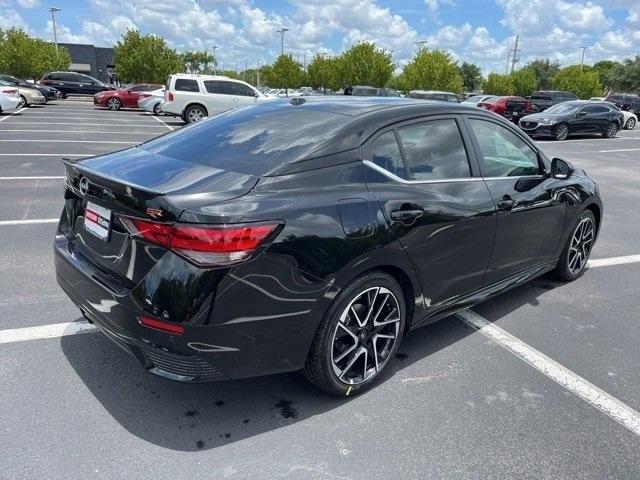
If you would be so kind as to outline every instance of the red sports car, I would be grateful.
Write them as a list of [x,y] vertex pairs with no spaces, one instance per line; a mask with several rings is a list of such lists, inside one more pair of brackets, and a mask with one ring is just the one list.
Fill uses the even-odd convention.
[[152,91],[163,87],[162,85],[154,84],[133,84],[117,90],[100,92],[94,95],[94,105],[104,107],[110,110],[119,110],[122,108],[138,108],[137,104],[139,95],[142,92]]

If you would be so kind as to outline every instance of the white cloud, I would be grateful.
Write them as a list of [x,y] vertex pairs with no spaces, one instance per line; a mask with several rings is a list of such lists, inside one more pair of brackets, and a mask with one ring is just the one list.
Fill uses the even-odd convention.
[[0,11],[0,28],[4,29],[8,29],[14,27],[21,28],[28,31],[29,27],[27,23],[17,11],[12,9],[4,9]]
[[23,8],[30,9],[40,6],[41,2],[40,0],[17,0],[18,5]]

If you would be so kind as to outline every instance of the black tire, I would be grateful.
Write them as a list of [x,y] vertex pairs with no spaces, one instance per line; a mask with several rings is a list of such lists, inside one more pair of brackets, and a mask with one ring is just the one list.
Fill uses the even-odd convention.
[[161,114],[160,107],[160,102],[158,102],[153,108],[153,115],[158,116]]
[[208,116],[208,113],[205,107],[199,104],[192,104],[187,107],[184,112],[183,119],[187,124],[195,123],[199,121]]
[[[393,360],[405,329],[406,306],[402,289],[393,277],[378,271],[373,271],[357,278],[341,291],[325,314],[314,338],[304,370],[305,377],[312,383],[321,389],[331,394],[341,396],[349,396],[361,393],[372,387],[381,377],[384,371]],[[376,325],[376,316],[364,313],[379,309],[380,313],[377,317],[385,319]],[[363,378],[346,379],[348,373],[354,374],[360,370]],[[350,312],[359,310],[365,327],[360,326],[359,316]],[[377,337],[378,335],[395,336],[395,339]],[[344,368],[340,376],[335,371]],[[367,365],[370,356],[375,359]],[[381,349],[379,339],[384,341]],[[362,354],[358,353],[363,350],[367,350]]]
[[17,108],[21,108],[28,107],[29,104],[28,103],[26,99],[23,95],[20,95],[21,101]]
[[636,120],[633,118],[629,118],[625,125],[624,129],[632,130],[635,128],[636,124]]
[[603,134],[604,138],[613,138],[617,135],[618,131],[618,125],[614,122],[610,122],[607,126],[605,131]]
[[561,124],[556,125],[553,132],[554,138],[554,139],[558,141],[562,141],[566,139],[568,137],[569,131],[568,125],[564,123],[559,123]]
[[[555,270],[553,271],[553,275],[559,280],[567,282],[575,280],[583,274],[597,233],[597,226],[594,215],[591,210],[586,209],[582,212],[574,222],[571,228],[570,233]],[[577,245],[574,238],[584,222],[589,222],[591,226],[591,239],[587,249],[583,249],[581,245]],[[576,254],[575,249],[571,251],[575,244],[578,250],[582,252],[582,258],[575,262],[580,262],[579,270],[574,267],[576,266],[573,259]]]
[[120,110],[122,106],[122,102],[117,98],[111,97],[106,100],[106,106],[108,110],[116,111]]

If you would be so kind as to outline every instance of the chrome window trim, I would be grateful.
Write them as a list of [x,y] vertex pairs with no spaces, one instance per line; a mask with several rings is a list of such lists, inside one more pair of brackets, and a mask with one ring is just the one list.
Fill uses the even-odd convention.
[[548,176],[538,174],[538,175],[511,176],[509,177],[472,177],[450,178],[427,180],[406,180],[390,172],[369,160],[362,160],[363,164],[375,170],[390,179],[403,184],[429,184],[438,183],[461,182],[469,182],[491,180],[508,180],[531,179],[544,179]]

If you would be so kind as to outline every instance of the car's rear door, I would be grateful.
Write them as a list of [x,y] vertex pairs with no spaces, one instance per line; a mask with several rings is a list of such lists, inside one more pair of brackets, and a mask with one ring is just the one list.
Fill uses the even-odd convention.
[[207,107],[210,115],[228,110],[234,108],[232,82],[230,82],[219,80],[208,80],[203,82],[207,93]]
[[548,175],[542,156],[530,141],[516,129],[489,118],[469,115],[466,120],[473,141],[482,175],[491,193],[497,209],[497,228],[490,268],[486,276],[488,284],[496,282],[553,259],[563,232],[565,216],[564,196],[558,194],[559,182]]
[[391,231],[405,248],[418,272],[425,297],[426,306],[435,308],[455,302],[458,297],[483,286],[485,273],[489,263],[495,229],[495,207],[487,186],[481,178],[467,134],[460,127],[460,120],[454,116],[439,116],[420,119],[390,127],[376,135],[363,149],[367,186],[377,198]]

